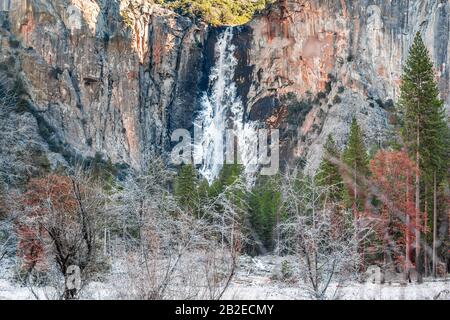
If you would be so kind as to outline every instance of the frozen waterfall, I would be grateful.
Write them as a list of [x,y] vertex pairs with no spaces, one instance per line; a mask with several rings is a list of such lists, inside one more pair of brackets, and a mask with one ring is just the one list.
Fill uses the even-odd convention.
[[218,37],[215,47],[215,62],[209,77],[208,90],[201,96],[201,110],[196,120],[195,129],[201,131],[200,138],[194,142],[194,156],[197,160],[203,156],[203,160],[199,170],[200,174],[210,183],[217,178],[223,166],[224,160],[226,159],[225,150],[230,151],[226,147],[227,135],[234,134],[237,140],[237,152],[240,156],[239,163],[244,164],[244,173],[251,176],[257,169],[257,145],[258,141],[256,123],[246,122],[244,118],[244,106],[237,94],[236,85],[233,78],[238,61],[234,55],[235,48],[232,44],[233,34],[233,28],[227,27]]

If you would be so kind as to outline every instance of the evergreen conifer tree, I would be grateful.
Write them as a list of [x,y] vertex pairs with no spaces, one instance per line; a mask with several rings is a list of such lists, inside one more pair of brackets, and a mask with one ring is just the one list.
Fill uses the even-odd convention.
[[279,218],[281,198],[281,194],[279,190],[279,182],[277,177],[260,176],[252,190],[249,197],[250,217],[251,226],[254,233],[253,235],[258,245],[260,253],[265,254],[267,250],[273,250],[275,243],[275,229]]
[[351,199],[354,209],[361,210],[363,209],[363,205],[364,199],[358,196],[358,195],[362,193],[359,189],[360,179],[368,175],[368,158],[367,151],[364,144],[363,135],[355,117],[353,117],[350,129],[350,132],[347,145],[342,156],[343,161],[348,167],[350,171],[352,183],[351,190]]
[[330,193],[330,197],[332,201],[341,201],[343,196],[343,183],[342,178],[340,174],[338,165],[334,162],[340,158],[339,152],[335,143],[330,133],[327,138],[327,140],[324,146],[324,152],[316,177],[317,185],[327,187],[333,187]]
[[[425,203],[433,203],[433,273],[435,269],[435,247],[436,241],[435,237],[436,221],[436,194],[437,176],[442,177],[448,168],[448,128],[445,118],[443,103],[439,98],[439,92],[434,73],[432,60],[420,34],[417,33],[409,53],[403,72],[399,104],[399,109],[402,119],[402,136],[410,156],[416,162],[415,195],[416,225],[416,267],[421,276],[423,272],[421,242],[421,208],[425,209],[421,201],[425,198]],[[428,190],[433,189],[433,201],[428,201],[429,195],[421,196],[421,188]]]
[[180,167],[178,175],[175,180],[175,184],[174,188],[175,194],[178,198],[181,205],[189,209],[194,209],[195,201],[197,198],[197,174],[195,169],[192,164],[185,164]]

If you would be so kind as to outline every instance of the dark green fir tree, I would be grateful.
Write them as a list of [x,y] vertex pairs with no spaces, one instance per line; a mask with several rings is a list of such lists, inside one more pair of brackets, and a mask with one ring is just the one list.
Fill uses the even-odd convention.
[[349,186],[349,191],[351,206],[358,210],[362,210],[364,205],[364,193],[362,179],[367,176],[369,171],[368,166],[368,156],[363,137],[362,131],[355,117],[353,117],[348,140],[347,145],[343,153],[342,158],[347,167],[347,173],[349,177],[348,181],[352,181],[351,186]]
[[194,209],[196,199],[198,195],[197,192],[197,175],[196,170],[192,164],[185,164],[180,167],[177,178],[176,176],[174,187],[175,195],[178,199],[180,204],[185,207],[189,209]]
[[330,133],[327,138],[324,148],[323,156],[316,175],[316,179],[318,186],[326,187],[330,188],[329,196],[329,200],[334,202],[338,202],[342,200],[343,196],[343,181],[341,175],[339,171],[339,167],[338,163],[340,158],[340,153]]
[[[445,113],[442,101],[439,97],[439,92],[433,67],[433,62],[420,34],[417,32],[412,45],[403,72],[399,102],[398,104],[402,127],[401,129],[402,137],[410,156],[416,162],[415,197],[416,223],[415,229],[416,247],[416,266],[420,275],[424,274],[423,266],[421,238],[421,212],[429,203],[433,203],[433,229],[436,230],[436,187],[441,179],[445,177],[448,166],[448,127],[445,117]],[[433,252],[433,269],[435,269],[436,256]],[[434,253],[436,238],[434,231],[433,243]],[[432,201],[429,200],[432,193]],[[423,195],[424,190],[428,191]]]

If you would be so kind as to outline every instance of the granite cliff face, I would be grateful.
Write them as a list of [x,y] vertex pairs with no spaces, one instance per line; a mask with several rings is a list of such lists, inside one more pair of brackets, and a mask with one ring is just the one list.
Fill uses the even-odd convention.
[[288,158],[302,157],[305,161],[308,169],[316,168],[320,160],[323,143],[330,132],[341,147],[345,143],[351,118],[355,115],[363,127],[368,147],[390,140],[389,110],[397,98],[403,63],[407,56],[410,45],[416,32],[421,32],[435,62],[442,97],[449,108],[450,102],[450,58],[448,54],[450,47],[450,3],[444,0],[420,1],[362,1],[327,0],[321,1],[280,1],[264,14],[257,17],[248,25],[251,32],[247,65],[253,66],[253,75],[248,92],[250,116],[261,116],[275,123],[290,123],[277,118],[289,117],[288,108],[281,97],[292,92],[301,102],[304,113],[304,121],[294,121],[288,129],[300,141],[288,148]]
[[33,109],[42,116],[52,129],[50,140],[86,157],[93,156],[98,152],[116,162],[122,162],[138,168],[152,148],[159,149],[167,145],[167,134],[171,126],[191,127],[190,118],[193,111],[196,85],[202,75],[201,56],[201,47],[205,34],[205,26],[194,25],[191,21],[159,7],[150,5],[143,1],[89,0],[12,0],[7,11],[2,13],[1,46],[1,62],[10,74],[18,75],[23,82]]
[[[126,163],[134,167],[140,167],[153,149],[157,150],[170,149],[170,133],[176,128],[192,129],[193,121],[201,107],[199,100],[202,91],[207,90],[208,77],[215,58],[214,48],[222,28],[214,29],[142,0],[3,0],[0,15],[0,56],[1,72],[20,79],[25,89],[22,95],[35,115],[51,129],[44,138],[50,159],[58,159],[56,144],[73,153],[88,157],[99,153],[117,163]],[[232,43],[237,61],[234,77],[237,93],[245,108],[244,119],[264,121],[270,126],[282,129],[283,159],[289,162],[299,159],[305,160],[307,171],[317,167],[326,137],[330,132],[341,147],[345,143],[351,119],[355,115],[364,128],[368,146],[389,141],[389,112],[397,96],[402,66],[415,32],[421,31],[435,61],[443,100],[450,106],[450,58],[448,54],[450,43],[450,3],[445,0],[408,1],[330,0],[290,1],[280,0],[246,25],[233,28]]]

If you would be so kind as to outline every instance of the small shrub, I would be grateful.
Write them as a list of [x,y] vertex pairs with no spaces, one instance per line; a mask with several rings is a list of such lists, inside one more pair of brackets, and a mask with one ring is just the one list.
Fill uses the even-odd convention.
[[38,151],[34,156],[34,161],[36,164],[41,170],[42,171],[46,172],[50,172],[51,166],[50,162],[46,154],[42,151]]
[[336,81],[336,77],[331,73],[327,73],[329,74],[327,75],[330,82],[335,82]]
[[17,40],[12,38],[9,38],[9,44],[11,47],[12,48],[18,48],[20,45],[20,41]]
[[21,79],[17,78],[14,82],[13,91],[15,95],[19,97],[22,95],[27,95],[28,93],[25,86],[24,82]]
[[317,94],[317,98],[320,100],[325,99],[327,95],[326,94],[325,92],[320,92]]
[[59,76],[60,75],[64,72],[60,69],[62,68],[57,67],[53,67],[49,72],[49,76],[52,78],[57,80]]
[[16,270],[13,276],[13,280],[19,284],[23,286],[27,286],[31,284],[34,286],[41,287],[45,286],[50,284],[50,280],[48,272],[42,271],[38,271],[33,269],[31,270],[27,270],[23,268],[18,268],[20,269]]
[[385,108],[383,101],[379,98],[375,100],[379,107],[380,106],[381,108]]
[[392,99],[388,99],[385,103],[385,107],[387,110],[391,110],[394,109],[395,105],[393,100]]
[[124,10],[125,11],[121,11],[120,14],[122,18],[123,23],[129,28],[133,28],[133,21],[129,15],[129,12]]
[[16,103],[16,106],[15,111],[20,114],[25,113],[30,111],[30,103],[27,99],[19,98]]
[[326,82],[325,87],[325,91],[328,95],[332,90],[332,81],[328,81],[329,82]]
[[287,260],[283,260],[281,264],[281,272],[282,280],[287,280],[291,279],[293,275],[292,268],[288,261]]
[[338,95],[336,95],[333,99],[333,103],[336,104],[338,104],[342,102],[342,100],[340,96]]
[[4,72],[8,71],[9,67],[8,63],[4,62],[1,62],[0,65],[0,71],[4,71]]

